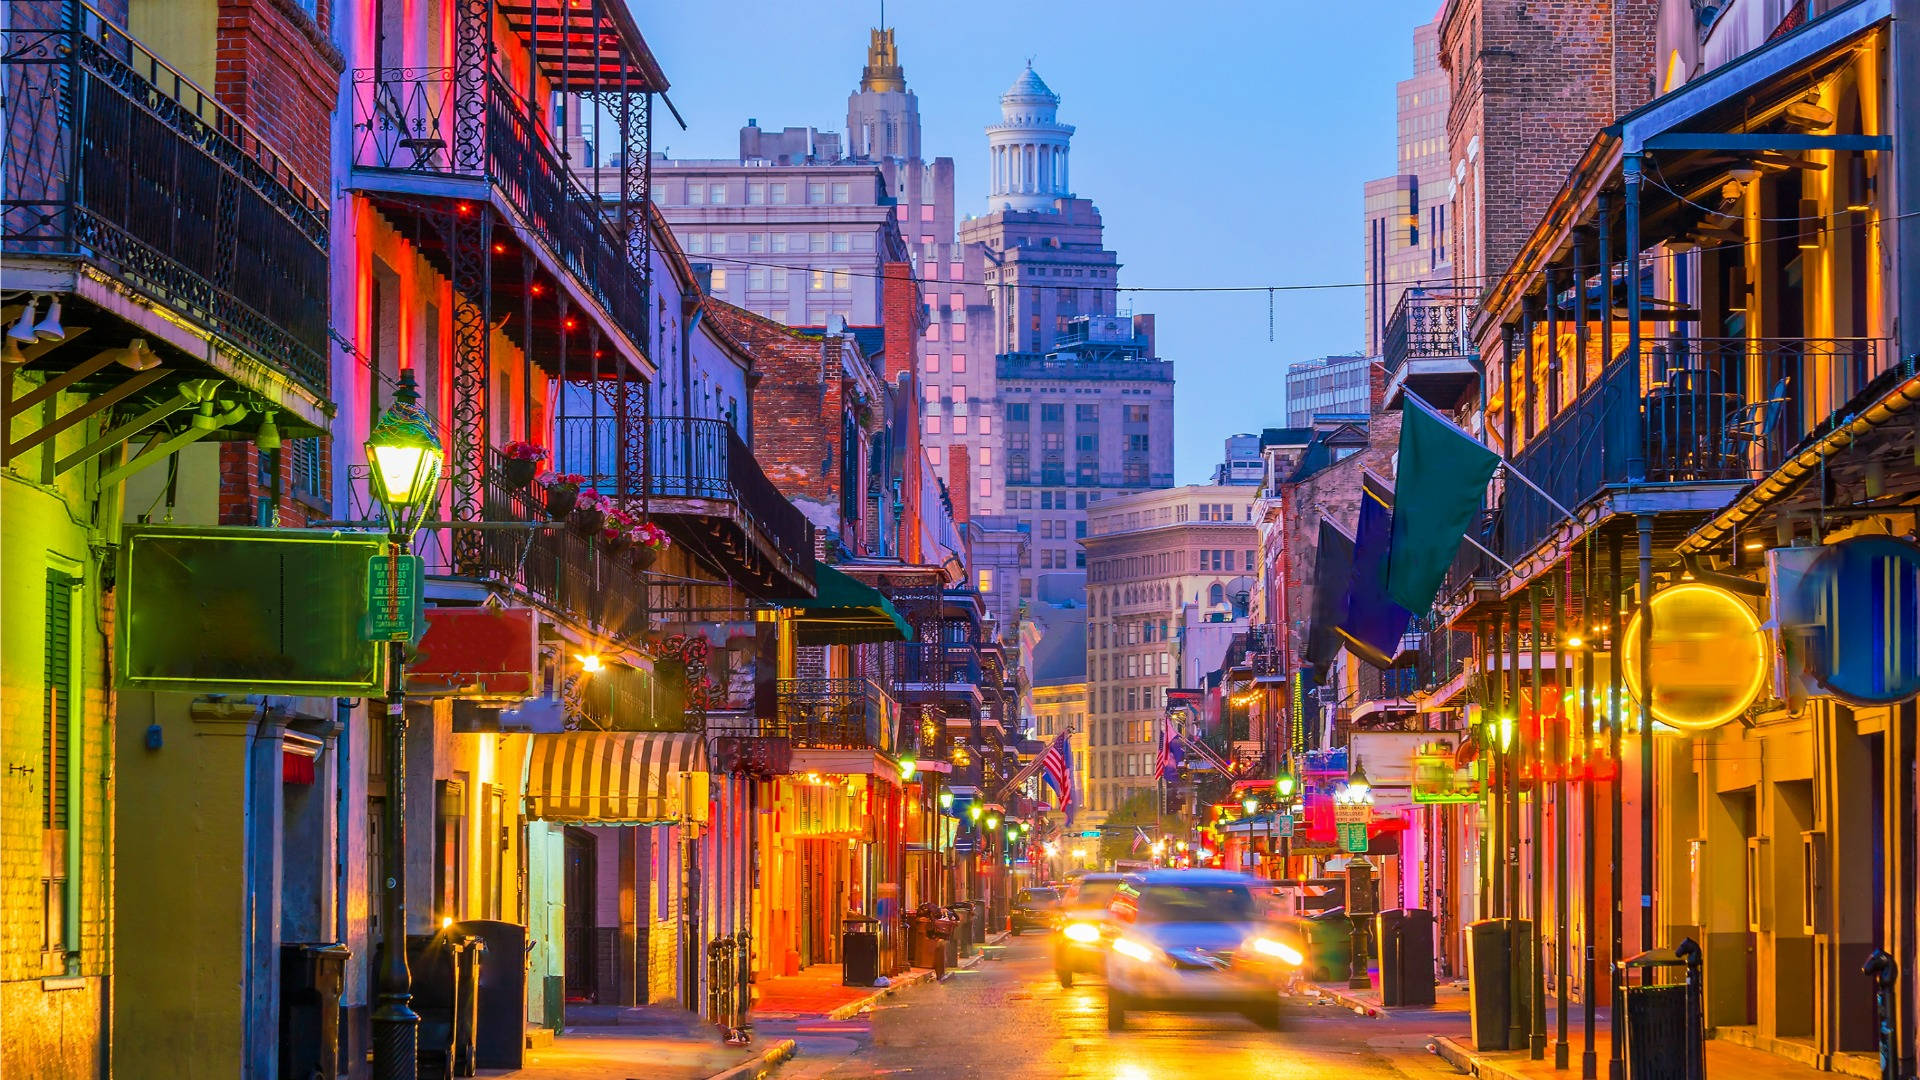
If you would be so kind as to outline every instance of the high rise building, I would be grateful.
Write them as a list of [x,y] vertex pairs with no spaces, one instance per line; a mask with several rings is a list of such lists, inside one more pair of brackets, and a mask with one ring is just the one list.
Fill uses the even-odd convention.
[[1215,485],[1258,485],[1262,480],[1263,468],[1261,435],[1243,433],[1230,436],[1224,441],[1223,462],[1215,466],[1213,481]]
[[1439,62],[1439,19],[1414,30],[1414,74],[1396,85],[1396,174],[1366,182],[1363,193],[1366,293],[1365,329],[1368,355],[1381,356],[1386,322],[1408,286],[1446,280],[1452,276],[1447,239],[1450,230],[1446,188],[1449,180],[1447,138],[1449,81]]
[[[1185,625],[1244,624],[1256,578],[1258,538],[1253,512],[1256,486],[1191,485],[1103,501],[1090,516],[1090,534],[1084,543],[1088,564],[1087,666],[1089,783],[1087,809],[1102,816],[1135,794],[1154,791],[1153,767],[1168,689],[1181,685],[1182,671],[1210,671],[1219,665],[1231,635],[1177,633]],[[1204,640],[1212,656],[1188,656]]]
[[1364,414],[1368,411],[1370,358],[1362,356],[1331,356],[1320,359],[1290,364],[1285,377],[1286,427],[1303,428],[1313,426],[1315,416],[1330,414]]

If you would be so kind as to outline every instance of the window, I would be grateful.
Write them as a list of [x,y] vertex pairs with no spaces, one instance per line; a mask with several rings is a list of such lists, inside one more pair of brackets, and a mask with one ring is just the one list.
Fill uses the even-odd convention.
[[49,568],[46,579],[43,671],[41,787],[43,850],[46,854],[42,877],[43,951],[60,954],[59,972],[71,972],[79,951],[78,888],[69,877],[69,868],[77,863],[80,838],[72,810],[73,744],[75,727],[73,630],[79,578]]
[[787,233],[774,233],[770,238],[770,251],[774,253],[786,253],[789,249],[789,238]]
[[851,272],[846,269],[835,269],[833,273],[833,288],[841,290],[849,289],[851,285]]
[[1058,403],[1041,403],[1041,413],[1040,418],[1043,423],[1058,423],[1064,421],[1064,404]]
[[823,270],[815,270],[810,272],[809,287],[810,291],[823,291],[827,288],[828,272]]
[[722,183],[714,183],[709,186],[709,204],[714,205],[724,205],[728,202],[726,185]]
[[978,449],[979,463],[983,466],[991,466],[993,462],[993,449],[989,446],[983,446]]
[[1098,434],[1077,434],[1075,440],[1077,450],[1085,452],[1098,452]]
[[968,417],[963,413],[957,413],[953,419],[953,427],[952,429],[954,434],[966,434],[968,431]]
[[936,446],[926,447],[926,453],[930,464],[937,466],[941,465],[943,461],[943,448]]
[[963,319],[966,306],[964,294],[957,292],[948,294],[948,306]]
[[829,243],[829,235],[824,232],[816,232],[808,234],[808,252],[827,252]]
[[833,232],[831,236],[830,248],[834,252],[849,252],[851,248],[851,235],[843,232]]
[[686,237],[685,250],[687,254],[705,254],[706,234],[691,234]]
[[769,203],[775,205],[785,205],[788,201],[788,186],[783,181],[769,184]]
[[934,322],[929,324],[925,332],[924,336],[927,341],[933,342],[937,342],[941,340],[941,323]]
[[992,568],[982,568],[978,570],[977,585],[978,591],[982,593],[991,592],[993,587],[993,573]]
[[963,264],[958,262],[949,263],[949,280],[958,282],[964,280],[965,274],[965,269]]
[[788,289],[788,272],[785,268],[775,267],[768,270],[769,290],[783,292]]
[[978,494],[981,499],[990,498],[992,491],[992,482],[990,478],[983,477],[978,480]]
[[1005,406],[1005,417],[1010,422],[1027,422],[1029,418],[1029,404],[1008,402]]
[[703,183],[688,183],[686,202],[690,205],[705,205],[706,187]]
[[935,220],[935,207],[931,204],[923,204],[920,208],[920,220],[924,222],[931,222]]
[[724,268],[714,268],[711,272],[712,291],[716,293],[725,292],[728,287],[728,270]]
[[1219,583],[1215,583],[1210,586],[1208,594],[1210,606],[1219,606],[1224,604],[1225,600],[1224,587]]
[[961,353],[954,353],[951,358],[950,370],[955,373],[964,373],[967,369],[967,359],[965,354]]
[[843,182],[836,182],[831,185],[831,201],[835,204],[850,204],[850,184]]
[[1148,413],[1149,407],[1145,405],[1135,405],[1129,404],[1124,407],[1124,420],[1128,423],[1146,423],[1148,419]]
[[966,331],[967,327],[966,323],[958,318],[955,318],[951,327],[951,340],[958,342],[964,342],[967,337]]
[[1075,420],[1079,423],[1098,423],[1098,406],[1091,404],[1075,404]]
[[1075,555],[1075,567],[1081,569],[1086,568],[1086,553],[1081,550],[1076,550]]
[[1064,433],[1058,432],[1047,432],[1042,434],[1042,451],[1064,451]]
[[1134,434],[1128,436],[1128,444],[1127,448],[1129,452],[1140,453],[1147,452],[1149,447],[1149,437],[1144,434]]
[[942,417],[936,413],[929,413],[924,418],[924,431],[929,434],[942,434]]
[[749,253],[764,253],[767,245],[767,234],[755,233],[747,235],[747,249]]
[[941,357],[937,354],[929,354],[926,358],[926,371],[929,373],[939,373],[941,369]]
[[[992,433],[991,426],[992,417],[988,414],[984,414],[979,417],[979,425],[978,430],[980,434],[985,435]],[[956,359],[964,359],[964,357],[956,354]]]
[[766,201],[766,183],[756,181],[748,183],[746,190],[746,201],[748,205],[764,205]]
[[806,184],[807,200],[808,204],[824,204],[827,200],[827,188],[826,183],[810,182]]

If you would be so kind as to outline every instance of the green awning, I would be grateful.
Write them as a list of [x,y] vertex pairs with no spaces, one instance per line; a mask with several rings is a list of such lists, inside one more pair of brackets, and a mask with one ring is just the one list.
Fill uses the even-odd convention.
[[796,619],[796,641],[802,645],[856,644],[914,640],[914,632],[887,598],[877,590],[825,563],[816,562],[814,567],[815,595],[778,601],[779,605],[801,612]]

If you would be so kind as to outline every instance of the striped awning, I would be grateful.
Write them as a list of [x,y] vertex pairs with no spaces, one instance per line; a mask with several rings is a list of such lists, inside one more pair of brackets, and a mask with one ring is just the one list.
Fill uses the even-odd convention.
[[703,736],[698,734],[601,731],[533,735],[526,792],[528,818],[558,821],[617,823],[660,823],[705,818],[708,763]]

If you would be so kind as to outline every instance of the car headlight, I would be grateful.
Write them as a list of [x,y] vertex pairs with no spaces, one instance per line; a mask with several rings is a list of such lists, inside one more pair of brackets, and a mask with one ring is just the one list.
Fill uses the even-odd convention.
[[1063,931],[1065,936],[1072,941],[1083,944],[1092,944],[1098,941],[1100,936],[1098,927],[1093,924],[1084,922],[1074,922],[1068,924]]
[[1303,966],[1305,957],[1295,948],[1283,942],[1262,937],[1255,939],[1253,944],[1256,952],[1268,956],[1277,958],[1290,965]]
[[1159,958],[1160,954],[1159,950],[1151,946],[1124,937],[1116,939],[1113,944],[1114,951],[1135,960],[1143,962],[1151,962]]

